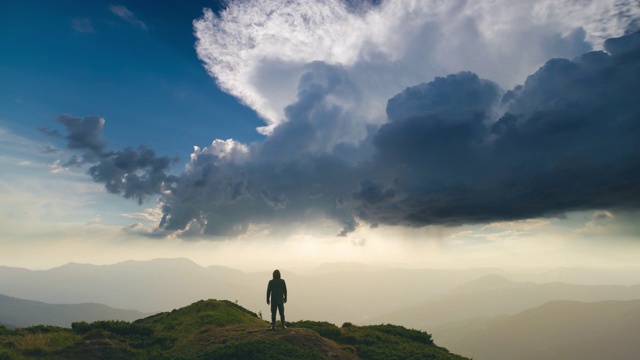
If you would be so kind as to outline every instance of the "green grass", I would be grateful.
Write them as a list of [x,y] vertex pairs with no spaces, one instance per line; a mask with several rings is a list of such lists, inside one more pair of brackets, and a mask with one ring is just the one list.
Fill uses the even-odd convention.
[[2,328],[0,332],[0,359],[20,359],[24,357],[38,357],[47,356],[53,354],[76,344],[83,340],[78,336],[68,329],[50,326],[35,326],[26,328],[11,330]]
[[251,339],[236,341],[217,347],[215,347],[211,350],[204,353],[204,358],[218,359],[223,360],[241,359],[272,360],[289,359],[293,360],[297,359],[306,360],[321,360],[326,358],[313,349],[303,349],[293,345],[282,339],[256,338]]
[[48,326],[40,326],[11,330],[0,326],[0,360],[47,359],[217,359],[301,359],[306,360],[337,359],[418,359],[457,360],[466,358],[451,354],[445,349],[434,345],[430,335],[424,332],[393,325],[357,326],[346,323],[340,328],[328,322],[302,321],[290,323],[287,330],[268,331],[269,324],[259,318],[256,314],[228,301],[204,300],[183,308],[159,314],[133,322],[117,321],[75,322],[70,329]]
[[322,336],[329,339],[336,341],[342,340],[342,333],[340,328],[333,324],[328,322],[308,321],[304,320],[287,324],[291,328],[305,328],[310,329],[316,332]]
[[143,319],[135,321],[134,324],[151,327],[155,329],[157,333],[164,334],[173,335],[177,334],[181,335],[192,333],[200,329],[205,326],[211,326],[222,327],[240,324],[264,324],[264,321],[259,318],[257,314],[245,309],[238,305],[226,300],[202,300],[189,306],[169,312],[162,313]]
[[298,327],[311,329],[323,336],[333,340],[340,344],[353,346],[358,356],[364,359],[380,360],[387,359],[391,360],[396,359],[465,359],[450,352],[446,349],[435,345],[432,340],[431,335],[423,331],[408,329],[401,326],[386,324],[387,325],[356,326],[350,323],[345,323],[341,328],[326,322],[300,321],[290,324],[290,327]]

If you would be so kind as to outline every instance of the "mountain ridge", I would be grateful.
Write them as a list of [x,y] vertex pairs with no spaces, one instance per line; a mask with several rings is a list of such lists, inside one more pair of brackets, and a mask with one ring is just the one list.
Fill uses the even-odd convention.
[[92,303],[66,304],[51,304],[43,302],[23,299],[7,296],[0,294],[0,323],[4,323],[8,324],[12,327],[25,327],[39,325],[48,325],[66,327],[70,327],[72,322],[77,321],[120,320],[133,321],[149,315],[135,310],[119,309],[110,307],[102,304]]
[[289,323],[287,329],[269,330],[269,324],[258,315],[229,300],[199,300],[188,306],[137,320],[131,323],[122,321],[75,322],[70,329],[41,326],[12,330],[0,328],[0,358],[49,359],[195,359],[211,358],[220,359],[343,359],[347,360],[425,358],[436,360],[469,360],[433,343],[428,333],[393,325],[357,326],[347,323],[340,328],[327,322],[303,321]]
[[[550,300],[569,299],[584,300],[631,299],[623,293],[630,290],[620,285],[583,285],[581,291],[600,293],[600,297],[568,297],[558,290],[567,286],[557,283],[538,284],[530,281],[534,276],[519,276],[528,282],[507,280],[518,276],[491,268],[473,269],[414,269],[392,268],[356,270],[360,266],[351,264],[339,271],[299,273],[280,268],[290,290],[292,300],[288,307],[292,320],[303,319],[328,321],[335,324],[351,321],[355,323],[388,322],[428,330],[431,326],[464,318],[453,312],[451,318],[440,310],[434,309],[434,316],[423,316],[412,310],[407,316],[410,321],[404,324],[402,317],[387,317],[387,315],[435,302],[446,309],[457,304],[446,300],[455,291],[467,291],[466,300],[449,299],[459,301],[458,307],[475,298],[489,300],[506,302],[516,288],[522,288],[506,312],[514,313]],[[249,308],[269,312],[263,297],[272,271],[245,272],[220,265],[204,267],[186,258],[129,261],[107,265],[76,265],[54,271],[0,267],[0,293],[12,297],[41,301],[52,304],[97,303],[120,309],[134,309],[148,314],[181,307],[204,298],[219,298],[232,299]],[[481,306],[474,312],[458,312],[469,317],[498,314],[503,309],[499,307],[485,307],[489,310],[486,314]],[[548,295],[540,296],[532,289],[529,296],[525,291],[528,286],[546,290]],[[487,282],[484,290],[470,288],[475,283]],[[422,316],[437,322],[417,322]],[[579,289],[573,283],[570,288]]]
[[433,328],[434,337],[440,343],[457,352],[478,360],[509,360],[515,358],[526,360],[542,359],[555,360],[595,360],[604,359],[635,360],[640,352],[640,344],[637,340],[637,335],[640,331],[640,299],[624,301],[609,300],[596,302],[566,301],[552,301],[516,314],[471,319],[439,326]]
[[[542,283],[505,281],[494,276],[469,282],[451,290],[445,294],[430,299],[420,304],[402,309],[369,319],[370,322],[390,322],[417,329],[426,329],[443,324],[483,316],[511,315],[543,304],[555,300],[571,300],[591,302],[609,300],[630,300],[640,298],[640,285],[578,285],[559,282]],[[487,281],[491,286],[484,286]]]
[[[223,298],[236,300],[249,308],[269,310],[264,305],[264,293],[272,271],[246,272],[222,266],[203,267],[189,260],[157,259],[150,261],[131,261],[108,265],[80,265],[54,270],[32,270],[0,267],[0,293],[14,297],[58,304],[85,302],[101,303],[115,308],[134,309],[144,312],[156,312],[181,307],[203,298]],[[372,271],[344,271],[329,273],[300,274],[280,268],[295,300],[290,306],[291,313],[300,318],[324,320],[334,323],[342,323],[346,321],[360,322],[372,316],[415,304],[420,301],[442,293],[452,287],[486,274],[489,270],[464,270],[406,269],[394,268]],[[330,294],[352,293],[348,301]],[[379,292],[382,287],[390,291]],[[368,300],[373,297],[378,299],[374,302]]]

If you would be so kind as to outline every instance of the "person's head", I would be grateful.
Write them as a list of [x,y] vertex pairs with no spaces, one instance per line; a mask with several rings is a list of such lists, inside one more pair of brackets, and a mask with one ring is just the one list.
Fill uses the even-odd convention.
[[273,279],[279,279],[281,278],[281,274],[280,274],[279,270],[275,269],[277,270],[274,270],[273,275]]

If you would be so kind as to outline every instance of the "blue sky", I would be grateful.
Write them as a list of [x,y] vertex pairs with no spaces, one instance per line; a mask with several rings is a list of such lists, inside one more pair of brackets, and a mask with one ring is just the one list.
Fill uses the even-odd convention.
[[202,66],[195,53],[191,21],[201,15],[204,2],[189,2],[178,7],[169,2],[159,2],[151,7],[142,2],[124,3],[130,11],[139,11],[138,23],[122,18],[110,10],[111,2],[64,1],[60,2],[25,1],[4,3],[2,41],[5,50],[0,75],[3,79],[1,104],[3,121],[20,133],[29,136],[34,129],[52,125],[53,118],[63,113],[83,115],[98,114],[106,119],[105,138],[115,147],[146,145],[184,159],[194,144],[206,145],[213,138],[232,138],[244,141],[256,140],[260,137],[253,129],[262,123],[253,112],[228,95],[220,91]]
[[347,1],[333,0],[259,1],[215,1],[37,1],[3,2],[0,9],[0,141],[0,170],[2,264],[42,268],[71,261],[101,263],[158,257],[186,256],[202,263],[252,267],[297,259],[299,265],[334,260],[456,267],[481,266],[632,266],[639,251],[637,218],[640,201],[636,94],[640,7],[625,1],[512,1],[442,2],[431,0]]

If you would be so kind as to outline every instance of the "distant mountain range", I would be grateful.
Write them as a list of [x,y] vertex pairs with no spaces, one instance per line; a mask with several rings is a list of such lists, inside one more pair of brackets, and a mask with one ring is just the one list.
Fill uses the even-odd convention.
[[235,299],[238,294],[246,290],[242,281],[234,281],[244,273],[232,269],[221,267],[204,268],[187,259],[158,259],[150,261],[129,261],[105,266],[71,263],[48,270],[29,270],[20,268],[0,267],[0,293],[10,296],[60,304],[87,302],[100,303],[115,307],[150,312],[164,311],[183,306],[199,299],[208,298],[213,294],[223,298]]
[[608,301],[589,303],[570,301],[555,301],[516,314],[489,318],[478,318],[445,325],[433,329],[434,338],[438,343],[476,360],[510,360],[514,359],[527,360],[599,360],[603,359],[632,360],[638,359],[640,352],[640,342],[637,337],[640,332],[640,299],[630,301]]
[[[431,326],[472,317],[514,313],[554,300],[626,300],[640,297],[640,287],[571,285],[558,283],[513,282],[504,276],[515,276],[500,269],[410,269],[375,267],[357,263],[336,263],[323,265],[304,275],[281,269],[289,288],[290,301],[287,309],[292,319],[323,320],[338,324],[348,321],[359,323],[398,323],[428,331]],[[0,293],[9,296],[55,304],[97,303],[120,309],[132,309],[148,313],[165,311],[184,306],[204,298],[231,299],[254,311],[270,311],[265,302],[266,285],[271,276],[271,271],[248,273],[221,266],[203,267],[188,259],[175,258],[144,261],[127,261],[111,265],[69,264],[47,270],[29,270],[20,268],[0,266]],[[553,278],[553,274],[563,277],[580,278],[584,274],[596,277],[595,269],[560,269],[540,274],[544,279]],[[612,272],[619,275],[616,279],[633,279],[633,271]]]
[[627,286],[615,285],[578,285],[556,282],[538,284],[530,282],[514,282],[498,275],[488,275],[467,283],[453,289],[443,295],[435,297],[418,305],[409,307],[369,319],[367,323],[394,323],[413,328],[425,330],[430,330],[436,326],[451,322],[483,316],[509,315],[556,300],[571,300],[589,302],[608,300],[623,300],[640,299],[640,285]]
[[129,310],[115,309],[104,305],[91,303],[57,305],[41,302],[21,299],[0,295],[0,323],[4,324],[8,327],[26,327],[36,325],[52,325],[64,327],[70,327],[72,322],[81,321],[116,320],[133,321],[149,315],[133,310]]
[[[265,301],[266,284],[272,277],[271,272],[247,273],[220,266],[203,267],[187,259],[178,258],[143,261],[128,261],[116,264],[103,266],[73,263],[48,270],[32,270],[0,266],[0,293],[5,295],[57,304],[79,303],[84,302],[99,303],[118,308],[133,309],[145,312],[159,312],[181,307],[203,298],[219,298],[236,300],[244,306],[255,311],[268,311]],[[501,271],[496,269],[455,270],[374,268],[356,264],[339,264],[335,266],[324,266],[306,276],[280,269],[288,285],[290,298],[288,310],[293,319],[316,319],[340,324],[346,321],[361,322],[371,317],[416,304],[478,277]]]

